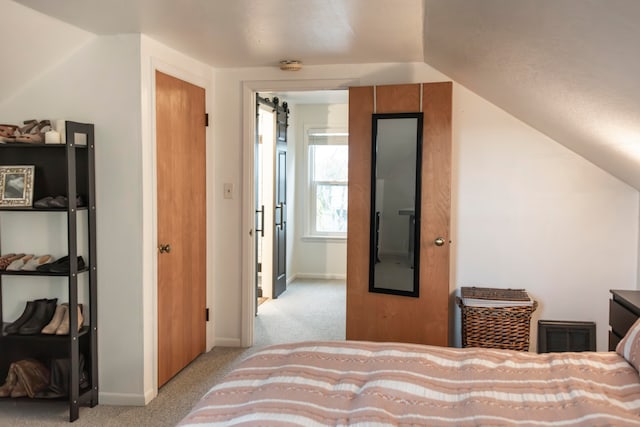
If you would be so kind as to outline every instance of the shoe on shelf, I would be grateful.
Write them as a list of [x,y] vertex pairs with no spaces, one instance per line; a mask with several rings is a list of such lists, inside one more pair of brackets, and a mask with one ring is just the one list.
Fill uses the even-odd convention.
[[68,256],[64,256],[52,262],[43,264],[37,267],[36,266],[36,271],[43,272],[50,272],[51,267],[56,264],[61,263],[68,263]]
[[23,384],[22,383],[18,381],[15,386],[12,390],[10,396],[12,398],[26,397],[27,395],[26,389],[25,389]]
[[13,322],[5,326],[4,332],[7,334],[17,334],[20,327],[26,323],[33,315],[38,301],[46,301],[46,299],[41,300],[28,301],[22,314]]
[[6,138],[10,139],[15,137],[15,133],[19,128],[18,126],[9,124],[0,124],[0,143],[4,143]]
[[[20,127],[16,127],[11,135],[3,135],[1,138],[3,142],[8,143],[13,143],[17,142],[16,138],[24,134],[27,134],[31,132],[33,128],[37,126],[39,122],[34,119],[30,120],[27,120],[22,123],[26,126]],[[11,126],[13,125],[8,125]]]
[[10,397],[11,393],[15,387],[17,382],[17,378],[15,370],[15,366],[14,363],[11,363],[5,382],[0,388],[0,397]]
[[66,316],[68,322],[68,303],[64,303],[57,306],[54,314],[51,320],[41,331],[42,334],[55,334],[58,329]]
[[[33,207],[39,209],[58,208],[62,209],[67,208],[69,204],[67,196],[57,195],[59,196],[47,196],[37,200],[33,203]],[[78,195],[76,198],[76,207],[82,207],[86,206],[84,200],[82,196]]]
[[54,257],[50,255],[43,255],[38,257],[35,256],[25,263],[21,270],[26,271],[36,271],[39,266],[45,265],[54,262]]
[[14,362],[15,368],[15,372],[17,379],[16,386],[11,394],[14,398],[13,394],[20,384],[22,385],[27,396],[31,398],[35,398],[39,392],[45,390],[48,386],[50,382],[50,369],[37,359],[28,358],[30,359],[24,359]]
[[66,196],[61,196],[61,195],[53,198],[52,200],[48,201],[48,206],[52,208],[66,208],[68,205],[68,200]]
[[[67,269],[68,269],[69,261],[69,257],[68,255],[60,258],[52,262],[43,264],[37,267],[36,266],[36,271],[43,272],[51,272],[52,267],[56,265],[62,264],[67,265]],[[63,267],[59,267],[58,269],[62,268]]]
[[[56,335],[68,335],[70,330],[70,307],[66,310],[65,310],[63,319],[59,326],[55,332]],[[78,333],[81,329],[84,321],[82,310],[82,304],[77,304],[77,310],[78,314],[77,329]]]
[[34,202],[33,207],[36,208],[45,209],[50,207],[48,203],[54,199],[55,198],[51,196],[47,196],[45,197],[40,199]]
[[28,321],[23,324],[18,330],[18,335],[32,335],[40,333],[41,329],[50,322],[54,314],[56,308],[57,298],[49,299],[37,300],[35,309],[33,314]]
[[[68,273],[70,270],[70,260],[68,256],[59,259],[59,260],[50,264],[49,272],[54,273]],[[82,270],[85,266],[84,260],[82,256],[77,256],[77,269],[78,271]],[[60,262],[60,260],[64,260]]]
[[13,257],[17,254],[11,253],[3,255],[0,256],[0,270],[3,270],[12,262],[8,260]]
[[52,129],[51,124],[49,120],[42,120],[33,127],[29,129],[29,132],[25,132],[15,138],[15,142],[22,143],[39,144],[45,142],[45,132]]
[[22,271],[27,262],[34,258],[34,255],[26,255],[13,261],[6,267],[6,271]]
[[12,262],[25,256],[26,254],[22,253],[20,254],[10,254],[6,255],[1,258],[0,259],[0,271],[5,270]]

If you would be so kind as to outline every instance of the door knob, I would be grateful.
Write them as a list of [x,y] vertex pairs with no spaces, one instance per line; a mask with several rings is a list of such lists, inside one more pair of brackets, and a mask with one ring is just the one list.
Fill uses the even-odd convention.
[[170,244],[164,244],[166,245],[160,244],[158,247],[160,253],[169,253],[171,252],[171,248]]
[[435,239],[434,242],[436,246],[443,246],[445,242],[443,238],[439,237]]

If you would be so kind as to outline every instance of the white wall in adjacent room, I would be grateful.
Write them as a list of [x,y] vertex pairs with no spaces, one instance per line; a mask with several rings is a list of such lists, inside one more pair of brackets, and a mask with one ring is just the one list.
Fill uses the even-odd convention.
[[319,129],[327,128],[348,130],[348,104],[299,104],[294,107],[295,117],[292,128],[296,136],[296,167],[295,176],[296,190],[295,217],[296,225],[294,240],[292,244],[292,271],[297,277],[306,278],[346,278],[346,239],[332,239],[312,238],[308,237],[310,198],[308,186],[308,170],[305,132],[311,128]]

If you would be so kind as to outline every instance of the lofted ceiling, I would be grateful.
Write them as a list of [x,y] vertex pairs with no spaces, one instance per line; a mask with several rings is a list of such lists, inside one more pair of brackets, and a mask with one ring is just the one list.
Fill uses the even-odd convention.
[[640,189],[640,49],[640,0],[483,0],[479,1],[457,0],[427,0],[425,16],[425,61],[488,100],[636,188]]
[[[216,68],[231,67],[274,66],[281,59],[300,59],[307,65],[423,61],[632,186],[640,190],[640,85],[636,80],[640,73],[640,56],[637,48],[640,37],[640,0],[264,0],[15,0],[20,4],[71,24],[84,34],[142,33]],[[76,36],[71,29],[67,37]],[[10,18],[4,25],[13,25]]]

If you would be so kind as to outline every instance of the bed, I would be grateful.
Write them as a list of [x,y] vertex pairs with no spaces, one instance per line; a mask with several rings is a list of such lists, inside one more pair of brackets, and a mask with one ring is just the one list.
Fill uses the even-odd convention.
[[640,380],[637,369],[640,324],[633,326],[615,352],[555,353],[537,354],[516,351],[473,348],[449,348],[410,344],[361,342],[356,341],[304,342],[267,347],[244,360],[218,384],[210,390],[181,422],[179,426],[268,425],[332,426],[337,425],[416,425],[439,426],[501,425],[530,426],[640,426]]

